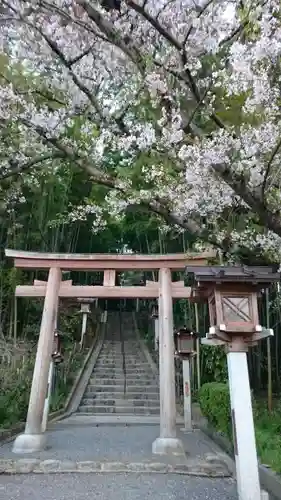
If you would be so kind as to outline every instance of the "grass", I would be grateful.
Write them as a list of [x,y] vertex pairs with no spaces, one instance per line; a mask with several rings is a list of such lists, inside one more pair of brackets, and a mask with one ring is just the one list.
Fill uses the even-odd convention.
[[269,413],[266,406],[266,402],[262,401],[256,402],[255,400],[254,405],[254,415],[255,427],[257,450],[261,463],[269,466],[277,473],[281,474],[281,405],[278,401],[274,406],[273,411]]

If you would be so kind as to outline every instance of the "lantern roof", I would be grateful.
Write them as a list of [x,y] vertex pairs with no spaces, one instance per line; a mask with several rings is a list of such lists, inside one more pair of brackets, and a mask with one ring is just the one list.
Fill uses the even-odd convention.
[[246,283],[254,285],[269,285],[273,282],[277,282],[281,280],[281,275],[277,266],[248,266],[243,265],[239,266],[187,266],[185,269],[186,285],[193,286],[200,282],[207,282],[216,284],[227,283]]

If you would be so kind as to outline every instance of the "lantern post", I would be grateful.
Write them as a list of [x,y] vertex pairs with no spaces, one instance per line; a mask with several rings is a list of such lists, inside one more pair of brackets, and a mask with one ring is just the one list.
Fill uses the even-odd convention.
[[190,373],[191,369],[190,364],[191,358],[196,354],[195,347],[195,334],[191,331],[185,326],[175,331],[174,336],[175,352],[175,356],[182,360],[183,382],[184,410],[184,431],[192,431],[192,405],[191,390]]
[[50,403],[53,387],[53,383],[54,371],[55,365],[59,364],[63,361],[63,357],[61,351],[61,343],[59,331],[55,330],[54,334],[53,347],[52,355],[50,365],[48,377],[48,382],[46,396],[43,413],[42,421],[42,425],[41,429],[43,433],[46,431],[49,413]]
[[83,345],[84,337],[86,332],[87,326],[87,322],[88,316],[91,312],[90,307],[90,303],[94,302],[97,299],[92,299],[88,298],[84,299],[82,298],[78,298],[78,302],[82,303],[81,304],[81,307],[79,313],[82,314],[82,325],[81,332],[80,345],[80,349],[82,349]]
[[265,499],[264,492],[261,492],[252,407],[247,360],[247,352],[249,347],[255,345],[262,339],[273,335],[273,330],[263,327],[259,324],[258,303],[258,296],[262,288],[267,288],[274,282],[280,282],[280,275],[274,267],[263,266],[235,266],[231,267],[223,266],[201,267],[191,266],[186,268],[187,284],[192,287],[192,299],[196,302],[206,300],[209,306],[210,326],[209,331],[201,343],[208,345],[220,345],[225,347],[227,355],[231,410],[238,495],[239,500],[250,500]]

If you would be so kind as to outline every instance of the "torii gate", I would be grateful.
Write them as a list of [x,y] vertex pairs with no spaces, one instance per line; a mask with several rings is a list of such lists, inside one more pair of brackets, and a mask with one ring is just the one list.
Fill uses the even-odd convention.
[[[183,270],[186,266],[193,265],[198,266],[207,264],[209,260],[216,256],[215,252],[209,251],[199,254],[194,253],[184,254],[154,254],[150,255],[138,254],[64,254],[29,252],[6,249],[5,253],[6,257],[13,258],[15,267],[25,269],[42,269],[49,270],[48,280],[46,284],[36,282],[32,285],[17,286],[15,293],[17,297],[45,297],[32,383],[25,429],[24,433],[18,436],[14,443],[13,451],[17,453],[32,453],[44,449],[46,444],[46,436],[42,429],[42,422],[53,343],[53,337],[58,311],[58,302],[60,297],[85,298],[159,298],[159,364],[160,386],[160,437],[155,440],[152,446],[153,453],[165,454],[169,452],[178,453],[183,453],[183,445],[176,435],[176,416],[173,329],[173,299],[190,298],[190,290],[181,281],[172,283],[171,276],[171,270]],[[133,269],[146,270],[159,270],[159,283],[149,283],[145,286],[115,286],[115,272]],[[104,270],[103,286],[74,286],[69,282],[62,282],[62,270]]]

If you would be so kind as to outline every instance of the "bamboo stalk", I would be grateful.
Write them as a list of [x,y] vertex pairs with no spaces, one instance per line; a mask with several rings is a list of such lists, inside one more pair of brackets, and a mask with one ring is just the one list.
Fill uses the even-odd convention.
[[[199,392],[199,390],[201,386],[201,381],[200,362],[200,339],[197,335],[196,340],[196,352],[197,354],[196,358],[197,374],[197,388]],[[199,304],[195,303],[195,324],[196,332],[198,335],[199,331],[199,320],[198,309],[198,305]]]
[[14,300],[14,319],[13,332],[13,336],[14,344],[16,347],[17,341],[17,298],[15,295]]
[[[271,350],[271,346],[270,337],[267,337],[267,363],[268,385],[268,411],[272,413],[272,367]],[[270,327],[269,310],[269,292],[268,287],[265,292],[266,300],[266,325],[268,329]]]
[[[278,335],[275,335],[275,359],[276,367],[275,365],[276,378],[276,382],[278,393],[279,391],[280,386],[279,375],[279,348]],[[280,284],[279,281],[276,285],[277,293],[278,299],[277,297],[278,311],[278,317],[276,318],[277,322],[277,324],[281,324],[281,314],[279,302],[280,296]]]

